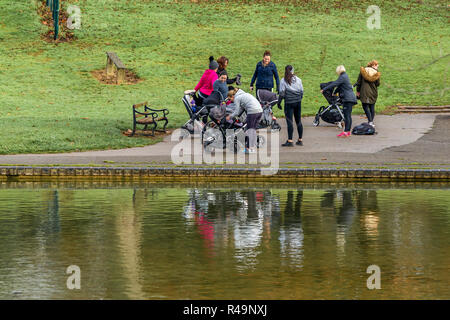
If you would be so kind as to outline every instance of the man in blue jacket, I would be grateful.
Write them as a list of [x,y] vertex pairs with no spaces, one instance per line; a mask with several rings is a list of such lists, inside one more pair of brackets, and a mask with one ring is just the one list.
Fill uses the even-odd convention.
[[274,88],[274,84],[273,79],[275,76],[277,94],[279,91],[279,84],[280,82],[279,77],[275,63],[271,62],[271,55],[270,51],[266,50],[263,56],[263,60],[258,62],[250,84],[250,89],[253,90],[253,86],[256,79],[256,90],[264,89],[270,91]]

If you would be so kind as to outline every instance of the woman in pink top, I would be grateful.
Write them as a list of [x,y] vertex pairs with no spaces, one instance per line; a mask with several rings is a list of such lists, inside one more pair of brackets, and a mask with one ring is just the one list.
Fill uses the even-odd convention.
[[194,89],[199,94],[193,97],[197,106],[201,106],[204,100],[211,94],[213,90],[213,86],[214,82],[219,78],[216,72],[219,66],[217,62],[215,61],[213,57],[210,57],[209,69],[205,70],[200,80]]

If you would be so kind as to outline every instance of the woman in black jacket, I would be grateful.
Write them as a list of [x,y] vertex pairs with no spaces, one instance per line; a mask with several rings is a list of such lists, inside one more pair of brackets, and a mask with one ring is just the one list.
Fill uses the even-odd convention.
[[[228,65],[229,59],[224,56],[219,57],[217,60],[219,67],[217,71],[218,76],[220,77],[220,75],[224,70],[225,72]],[[236,83],[237,85],[241,85],[241,74],[237,74],[235,78],[228,78],[226,82],[227,84],[231,84]]]
[[335,92],[339,92],[340,97],[343,104],[343,108],[345,127],[343,132],[337,135],[340,137],[349,137],[351,134],[350,129],[351,131],[352,120],[351,116],[353,104],[354,105],[358,103],[348,76],[344,67],[345,66],[341,65],[336,68],[336,72],[339,76],[337,80],[332,82],[327,86],[320,91],[322,92],[336,87]]

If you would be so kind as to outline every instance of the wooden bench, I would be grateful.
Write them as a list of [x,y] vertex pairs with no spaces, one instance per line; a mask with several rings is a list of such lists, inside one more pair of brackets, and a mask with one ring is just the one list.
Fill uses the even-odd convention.
[[[130,136],[134,135],[136,131],[136,125],[142,125],[144,126],[143,130],[146,132],[148,125],[152,125],[152,132],[151,136],[154,136],[154,131],[166,132],[166,127],[168,123],[167,115],[169,114],[169,109],[153,109],[148,106],[148,102],[145,102],[133,105],[133,131]],[[157,124],[161,121],[165,121],[162,129],[157,129]],[[138,110],[143,107],[143,112]]]
[[112,74],[113,76],[115,68],[117,71],[117,77],[116,82],[117,84],[121,84],[125,79],[125,75],[126,67],[118,57],[116,53],[112,52],[106,52],[107,57],[106,72],[107,76]]

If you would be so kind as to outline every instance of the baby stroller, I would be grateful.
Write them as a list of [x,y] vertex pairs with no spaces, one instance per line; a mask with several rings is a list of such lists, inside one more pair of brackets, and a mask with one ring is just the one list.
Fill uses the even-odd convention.
[[[246,135],[244,139],[240,139],[240,136],[245,134],[247,127],[246,123],[242,123],[239,119],[241,115],[234,119],[227,121],[226,116],[231,113],[223,102],[222,104],[213,106],[208,105],[204,106],[209,109],[209,115],[210,121],[207,122],[203,128],[202,133],[202,143],[203,147],[206,152],[212,152],[216,149],[224,149],[228,146],[230,151],[237,152],[244,149],[244,145],[241,140],[244,140],[245,146],[248,147],[248,138]],[[265,144],[265,140],[263,136],[259,135],[257,137],[257,148],[261,147]],[[227,135],[227,130],[234,130],[234,135]]]
[[[330,89],[323,92],[323,95],[326,99],[329,104],[327,107],[323,106],[320,107],[313,121],[313,126],[318,126],[320,122],[320,119],[328,123],[336,124],[340,128],[342,128],[342,123],[344,118],[343,113],[342,107],[342,103],[338,95],[333,95],[333,89]],[[320,86],[321,89],[325,88],[330,82],[326,83],[321,83]]]
[[192,135],[197,133],[201,133],[204,125],[201,119],[207,116],[208,112],[205,106],[196,106],[194,99],[195,90],[188,90],[184,92],[182,100],[187,112],[189,116],[189,120],[185,124],[181,126],[181,129],[184,129],[180,139],[182,139],[190,134]]
[[276,130],[281,131],[281,126],[277,122],[275,117],[274,117],[272,108],[278,103],[278,99],[277,94],[272,92],[268,90],[257,90],[257,98],[261,105],[263,109],[263,114],[259,123],[257,129],[264,128],[271,128],[271,130]]

